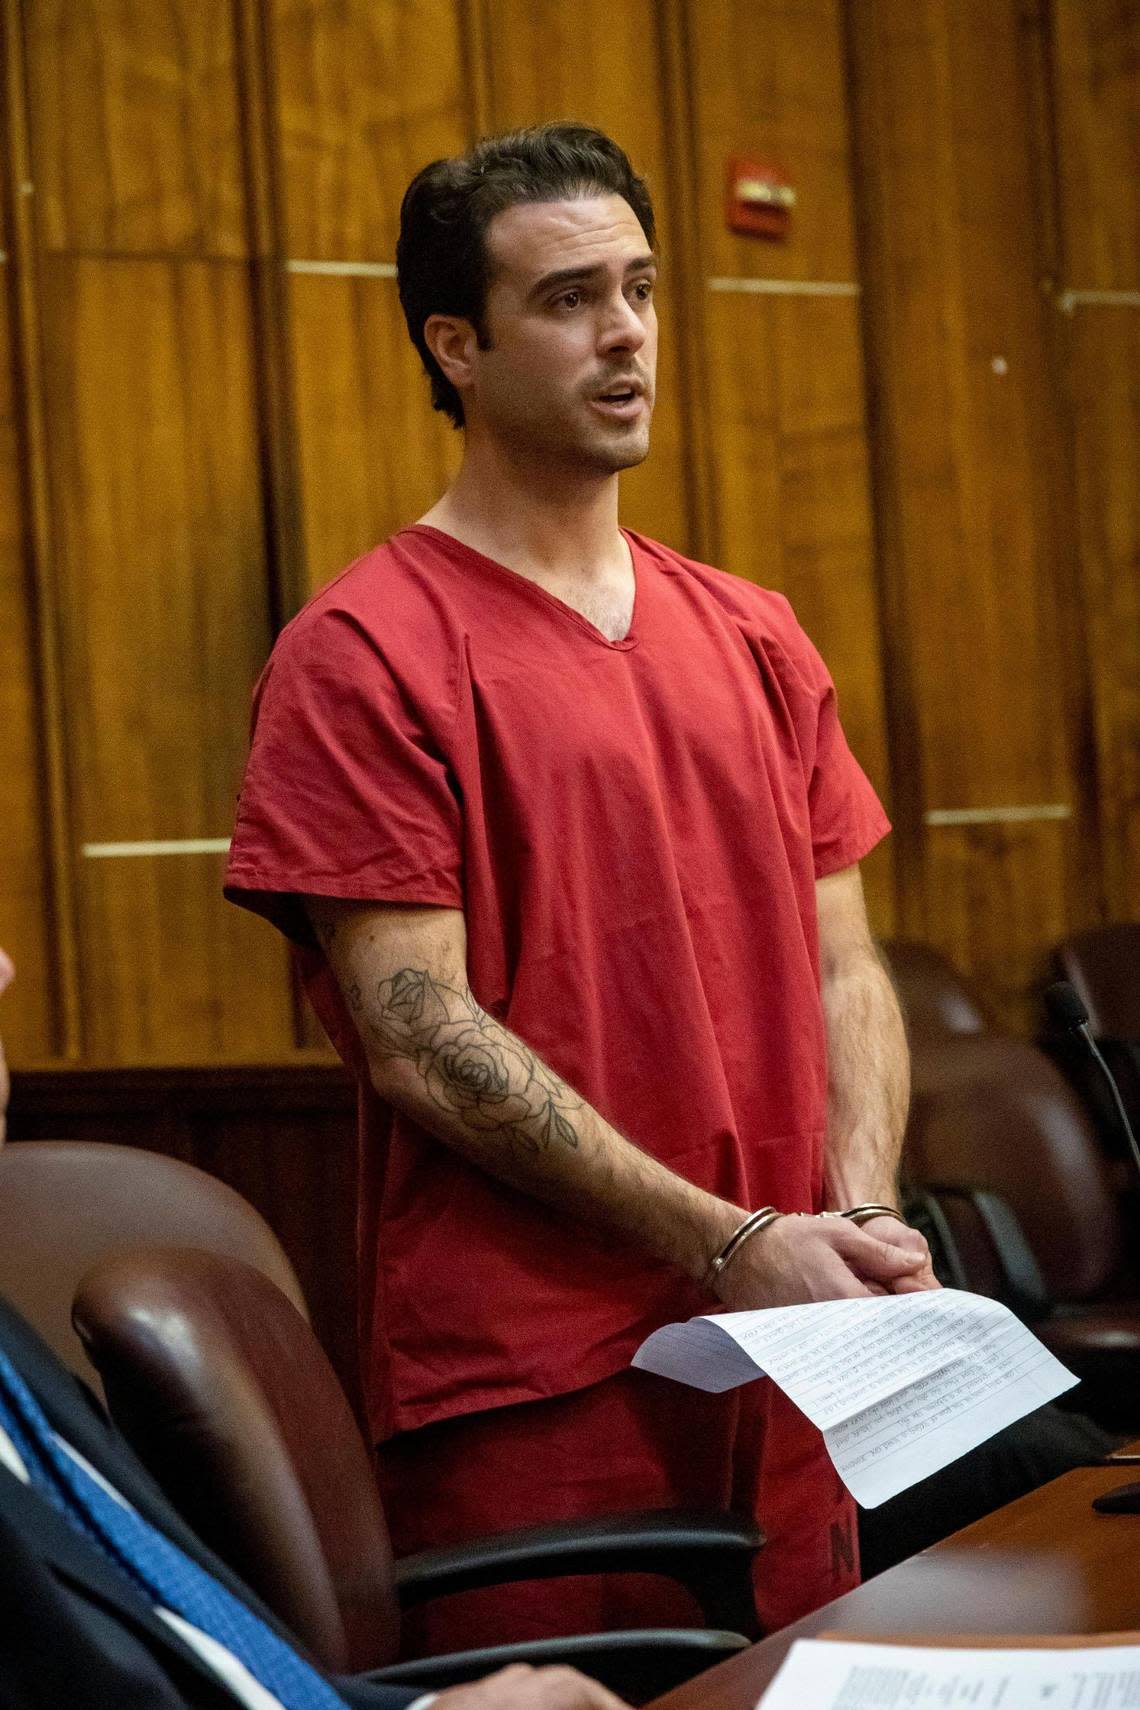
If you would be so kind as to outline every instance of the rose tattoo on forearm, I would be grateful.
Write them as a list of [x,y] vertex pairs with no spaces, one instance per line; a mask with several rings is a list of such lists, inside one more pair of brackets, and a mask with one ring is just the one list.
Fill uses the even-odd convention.
[[535,1154],[557,1145],[578,1147],[578,1136],[570,1117],[582,1107],[567,1087],[552,1074],[523,1043],[498,1024],[468,993],[437,982],[426,970],[405,968],[378,986],[376,1007],[368,1006],[367,1023],[384,1057],[412,1061],[435,1105],[479,1134],[501,1136],[514,1148]]

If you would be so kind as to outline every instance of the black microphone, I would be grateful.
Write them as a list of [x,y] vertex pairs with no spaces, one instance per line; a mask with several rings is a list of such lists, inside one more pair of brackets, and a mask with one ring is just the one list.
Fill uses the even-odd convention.
[[[1089,1013],[1083,1001],[1071,983],[1061,980],[1047,988],[1043,995],[1050,1018],[1065,1032],[1078,1036],[1100,1070],[1108,1085],[1120,1124],[1128,1140],[1138,1172],[1140,1172],[1140,1150],[1116,1082],[1091,1033]],[[1093,1498],[1091,1506],[1100,1513],[1140,1514],[1140,1482],[1129,1482]],[[1106,1467],[1114,1464],[1110,1456],[1105,1458]]]
[[1106,1080],[1120,1125],[1128,1141],[1138,1174],[1140,1174],[1140,1149],[1115,1079],[1091,1033],[1089,1013],[1081,997],[1070,982],[1060,981],[1049,986],[1044,993],[1044,1001],[1050,1017],[1062,1030],[1079,1037]]

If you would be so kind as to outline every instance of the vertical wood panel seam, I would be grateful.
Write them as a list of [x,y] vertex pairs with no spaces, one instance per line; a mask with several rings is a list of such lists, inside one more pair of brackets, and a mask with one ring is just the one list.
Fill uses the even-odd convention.
[[923,936],[925,844],[922,833],[923,783],[920,748],[914,716],[915,699],[912,664],[907,643],[908,617],[897,484],[889,443],[894,412],[882,378],[889,353],[881,319],[890,311],[891,281],[876,264],[875,236],[883,221],[883,176],[876,146],[886,140],[869,118],[875,94],[864,72],[869,62],[879,72],[873,44],[877,7],[840,8],[851,169],[852,204],[859,296],[874,564],[874,587],[882,662],[883,701],[887,740],[887,764],[895,831],[892,846],[896,914],[905,935]]
[[276,130],[273,120],[273,68],[263,0],[234,0],[235,72],[241,136],[240,149],[248,239],[254,406],[258,420],[258,457],[270,627],[274,634],[302,601],[305,583],[297,544],[303,537],[298,513],[300,498],[290,397],[281,208]]
[[79,1061],[83,1052],[77,903],[67,740],[67,707],[52,522],[51,478],[43,390],[43,345],[38,286],[37,239],[31,196],[14,194],[16,184],[33,184],[21,0],[4,0],[0,20],[0,57],[8,114],[8,173],[0,187],[5,199],[11,240],[10,293],[13,313],[14,417],[20,456],[19,478],[29,523],[26,557],[32,601],[31,619],[35,642],[35,678],[38,690],[37,727],[47,811],[48,911],[55,944],[55,966],[49,972],[57,1050],[66,1061]]
[[714,563],[719,561],[719,529],[714,496],[712,439],[707,386],[697,386],[696,377],[706,360],[707,338],[704,317],[700,240],[697,216],[698,184],[695,105],[691,80],[692,55],[688,44],[686,0],[656,0],[655,17],[666,110],[665,135],[678,139],[678,146],[669,151],[670,175],[665,191],[670,210],[677,286],[672,298],[678,320],[675,329],[665,329],[676,338],[687,515],[690,533],[689,550],[697,558]]
[[[1042,498],[1046,515],[1056,524],[1048,532],[1062,537],[1049,556],[1060,624],[1056,642],[1063,668],[1062,704],[1066,715],[1065,755],[1084,833],[1070,850],[1071,869],[1082,897],[1094,896],[1094,910],[1070,909],[1070,918],[1079,926],[1104,917],[1106,904],[1106,852],[1109,833],[1109,815],[1102,785],[1102,763],[1097,736],[1097,678],[1091,654],[1092,634],[1089,618],[1079,501],[1077,427],[1067,369],[1071,356],[1071,332],[1042,299],[1039,303],[1047,378],[1058,421],[1056,446],[1065,484],[1063,499],[1048,476]],[[1031,193],[1037,217],[1039,268],[1046,288],[1069,273],[1058,115],[1058,87],[1052,0],[1023,0],[1021,61],[1036,134],[1031,155]],[[1072,576],[1064,574],[1068,562],[1078,567]],[[1061,300],[1055,301],[1062,313],[1073,313]]]
[[[275,70],[271,32],[265,16],[265,0],[234,0],[236,82],[241,130],[241,156],[250,257],[251,360],[255,409],[259,425],[257,453],[260,473],[268,614],[274,634],[303,602],[306,586],[296,425],[293,414],[286,274],[281,264],[285,247],[279,135],[275,119]],[[303,999],[296,971],[291,961],[288,975],[294,1051],[305,1044]]]
[[493,129],[494,101],[490,49],[490,21],[487,10],[488,0],[454,0],[459,13],[460,74],[463,80],[469,143]]

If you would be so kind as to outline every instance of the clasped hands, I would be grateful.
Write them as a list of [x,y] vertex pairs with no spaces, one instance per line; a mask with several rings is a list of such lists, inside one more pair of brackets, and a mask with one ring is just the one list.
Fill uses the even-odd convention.
[[926,1241],[920,1232],[888,1215],[870,1219],[860,1227],[840,1217],[787,1215],[770,1224],[741,1247],[717,1280],[714,1291],[727,1309],[735,1311],[877,1295],[915,1292],[939,1287]]

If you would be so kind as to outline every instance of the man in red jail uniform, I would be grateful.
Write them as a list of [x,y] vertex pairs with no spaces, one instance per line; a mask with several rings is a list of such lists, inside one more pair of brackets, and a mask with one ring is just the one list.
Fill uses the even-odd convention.
[[[282,633],[260,684],[227,881],[229,897],[268,916],[296,943],[315,1008],[361,1085],[359,1245],[364,1363],[379,1469],[398,1553],[532,1523],[631,1509],[713,1505],[754,1513],[770,1539],[757,1561],[757,1607],[768,1628],[849,1588],[858,1574],[854,1517],[816,1433],[765,1381],[716,1398],[629,1369],[633,1350],[654,1327],[699,1313],[935,1286],[924,1241],[896,1216],[896,1167],[907,1097],[907,1054],[898,1008],[869,936],[857,863],[888,830],[880,804],[845,743],[828,672],[783,599],[618,527],[618,477],[647,455],[657,348],[655,223],[647,189],[613,141],[581,126],[556,125],[489,140],[420,172],[405,194],[397,256],[401,304],[439,407],[465,434],[460,474],[427,514],[342,572]],[[419,1624],[423,1648],[664,1621],[678,1612],[663,1581],[569,1580],[443,1600]],[[745,1223],[767,1205],[786,1215]]]

